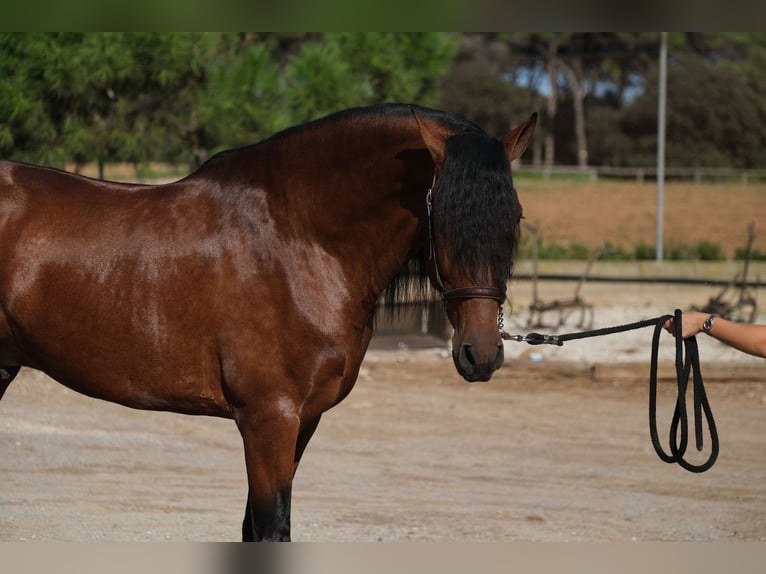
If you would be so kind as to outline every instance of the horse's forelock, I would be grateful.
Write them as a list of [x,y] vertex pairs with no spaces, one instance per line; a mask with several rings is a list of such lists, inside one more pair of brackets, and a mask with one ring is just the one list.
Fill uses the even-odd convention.
[[477,282],[504,281],[509,275],[518,243],[521,208],[513,185],[508,157],[501,143],[480,132],[471,132],[452,136],[447,142],[446,155],[438,187],[434,194],[434,231],[439,248],[468,277]]

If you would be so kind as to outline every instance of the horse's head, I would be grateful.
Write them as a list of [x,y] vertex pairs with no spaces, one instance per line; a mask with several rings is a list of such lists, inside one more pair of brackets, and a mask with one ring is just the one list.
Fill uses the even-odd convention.
[[457,370],[467,381],[486,381],[503,363],[503,346],[498,326],[499,311],[505,298],[506,283],[511,274],[519,236],[519,226],[522,210],[512,181],[510,163],[524,152],[533,132],[537,114],[499,140],[491,138],[477,128],[455,133],[448,127],[433,119],[415,114],[424,141],[434,161],[436,169],[435,183],[429,194],[429,272],[432,283],[442,294],[446,311],[453,328],[453,357]]

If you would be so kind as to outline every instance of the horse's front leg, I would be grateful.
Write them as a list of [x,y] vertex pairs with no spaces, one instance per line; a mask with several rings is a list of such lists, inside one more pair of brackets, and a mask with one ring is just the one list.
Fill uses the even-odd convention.
[[290,514],[291,492],[297,441],[301,422],[290,407],[282,402],[276,401],[269,405],[265,400],[256,411],[243,409],[236,412],[235,419],[243,439],[248,483],[248,499],[243,526],[243,541],[290,541]]
[[[275,540],[286,541],[290,540],[290,522],[291,484],[285,489],[280,490],[277,494],[273,504],[266,510],[253,504],[252,493],[253,486],[251,481],[242,528],[243,541],[262,541]],[[308,443],[317,427],[321,417],[317,418],[302,426],[298,436],[297,443],[293,448],[294,453],[292,471],[292,476],[294,476],[303,453]]]
[[256,499],[249,493],[246,505],[245,514],[242,525],[242,542],[290,542],[290,519],[291,487],[287,487],[287,489],[277,494],[271,505],[264,505]]

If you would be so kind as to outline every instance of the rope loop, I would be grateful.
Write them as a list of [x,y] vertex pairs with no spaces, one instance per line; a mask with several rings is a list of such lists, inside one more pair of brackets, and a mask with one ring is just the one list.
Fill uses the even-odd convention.
[[[661,460],[668,463],[674,463],[691,472],[700,473],[706,471],[714,465],[719,452],[719,439],[714,419],[704,387],[700,366],[698,345],[695,337],[682,338],[682,311],[676,308],[674,315],[663,315],[655,318],[617,326],[587,331],[556,335],[547,335],[536,333],[531,333],[524,336],[506,334],[503,338],[507,340],[524,341],[531,345],[550,344],[561,346],[567,341],[624,332],[650,326],[654,327],[652,343],[649,383],[649,421],[651,441],[655,451]],[[664,325],[670,317],[674,319],[675,353],[675,364],[677,388],[677,396],[669,432],[669,454],[663,447],[657,429],[657,408],[658,360],[660,336]],[[692,399],[696,449],[701,452],[704,446],[703,415],[711,441],[711,451],[707,460],[700,464],[692,464],[685,458],[689,441],[688,436],[689,417],[687,409],[687,393],[690,374],[692,378]]]

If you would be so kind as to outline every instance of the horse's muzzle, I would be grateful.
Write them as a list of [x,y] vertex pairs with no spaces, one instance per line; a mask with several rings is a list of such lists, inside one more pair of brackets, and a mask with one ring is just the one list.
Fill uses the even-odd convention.
[[478,348],[469,344],[463,344],[457,349],[453,349],[453,357],[457,370],[466,381],[471,382],[482,382],[489,381],[493,373],[503,364],[504,356],[504,349],[502,344],[490,348],[484,353],[480,352]]

